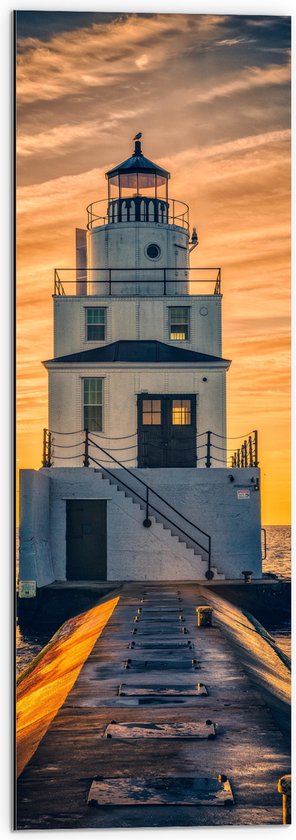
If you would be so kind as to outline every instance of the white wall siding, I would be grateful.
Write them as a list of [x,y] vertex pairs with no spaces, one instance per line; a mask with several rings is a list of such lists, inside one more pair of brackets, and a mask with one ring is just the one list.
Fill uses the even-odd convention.
[[[144,298],[126,297],[119,298],[106,296],[101,298],[93,296],[82,297],[58,296],[54,298],[54,357],[79,352],[119,340],[157,340],[180,347],[211,355],[221,356],[222,351],[221,340],[221,297],[214,295],[194,295],[170,296],[164,297],[149,297]],[[190,341],[171,341],[169,335],[169,308],[176,306],[190,307]],[[89,306],[105,307],[106,311],[106,341],[86,341],[85,324],[85,309]],[[207,315],[200,314],[203,310],[207,308]]]
[[[117,363],[108,367],[93,366],[87,368],[71,369],[53,369],[49,371],[50,405],[49,428],[56,432],[53,442],[55,457],[54,466],[80,466],[82,461],[75,457],[70,461],[62,461],[62,456],[69,457],[82,453],[83,447],[71,450],[61,449],[61,445],[77,444],[83,437],[82,433],[74,437],[61,435],[62,432],[75,432],[84,428],[83,407],[83,379],[87,377],[96,377],[103,378],[103,415],[102,444],[105,448],[128,447],[114,454],[122,462],[126,461],[133,466],[137,465],[137,451],[136,446],[132,451],[129,447],[137,444],[137,395],[142,392],[157,394],[195,394],[197,403],[197,436],[209,430],[223,437],[226,433],[225,424],[226,376],[224,369],[213,370],[205,368],[162,368],[158,365],[134,367]],[[205,466],[205,449],[200,454],[203,458],[198,461],[198,466]],[[223,453],[217,452],[216,457],[223,459]],[[136,437],[130,439],[131,434]],[[223,466],[217,462],[216,466]]]

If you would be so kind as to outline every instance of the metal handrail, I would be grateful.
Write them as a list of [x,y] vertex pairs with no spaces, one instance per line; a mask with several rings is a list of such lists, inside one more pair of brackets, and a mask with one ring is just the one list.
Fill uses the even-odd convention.
[[[89,465],[86,462],[90,460],[97,462],[101,469],[111,474],[114,479],[120,481],[131,493],[135,493],[146,505],[146,520],[143,522],[149,523],[145,527],[149,527],[150,521],[148,516],[149,508],[153,510],[166,519],[169,523],[175,527],[185,536],[193,542],[208,555],[208,567],[207,574],[209,580],[212,576],[211,569],[211,536],[181,513],[170,503],[162,496],[117,459],[106,450],[93,441],[86,432],[87,448],[87,453],[84,462],[85,466]],[[89,454],[89,444],[93,445],[109,458],[122,469],[146,488],[146,499],[143,499],[136,490],[128,485],[104,466],[101,465],[94,457]],[[149,500],[149,492],[153,494],[185,522],[194,528],[208,540],[208,548],[205,547],[183,529],[175,522],[172,521],[167,515],[151,504]]]
[[109,457],[134,478],[135,478],[143,485],[147,488],[148,487],[150,491],[162,501],[189,524],[195,528],[201,533],[208,538],[210,536],[198,526],[182,514],[170,503],[156,491],[148,485],[144,480],[140,478],[136,475],[128,468],[124,467],[124,465],[113,456],[106,450],[102,447],[101,447],[89,438],[89,442]]
[[267,542],[266,529],[263,527],[261,527],[261,534],[263,534],[264,541],[263,546],[263,551],[262,560],[265,560],[267,555]]

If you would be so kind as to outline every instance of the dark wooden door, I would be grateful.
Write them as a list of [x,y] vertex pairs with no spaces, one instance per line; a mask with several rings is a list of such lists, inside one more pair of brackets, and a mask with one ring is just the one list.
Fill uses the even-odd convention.
[[75,499],[66,501],[66,580],[107,580],[107,500],[92,500],[87,499],[79,500]]
[[196,395],[184,394],[163,395],[159,394],[140,394],[138,398],[138,467],[196,467]]

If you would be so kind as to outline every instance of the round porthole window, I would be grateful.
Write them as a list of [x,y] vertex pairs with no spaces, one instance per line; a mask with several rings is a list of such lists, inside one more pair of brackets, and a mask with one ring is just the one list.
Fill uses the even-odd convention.
[[159,258],[161,254],[161,250],[159,246],[157,244],[154,243],[150,244],[146,247],[146,254],[149,258],[154,260]]
[[202,316],[206,316],[208,314],[208,310],[207,307],[203,306],[204,307],[201,307],[199,311]]

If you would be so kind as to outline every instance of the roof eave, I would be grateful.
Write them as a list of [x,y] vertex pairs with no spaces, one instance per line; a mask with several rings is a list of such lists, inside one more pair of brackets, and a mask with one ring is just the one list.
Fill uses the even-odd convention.
[[41,362],[46,369],[80,369],[91,368],[89,369],[120,367],[131,369],[136,367],[147,368],[152,367],[158,369],[162,367],[170,369],[174,368],[207,369],[229,369],[232,360],[221,359],[216,361],[203,361],[197,362],[193,361],[189,362],[184,361],[180,362],[156,361],[143,362],[137,361],[130,362],[117,360],[110,361],[91,361],[61,362],[53,359]]

